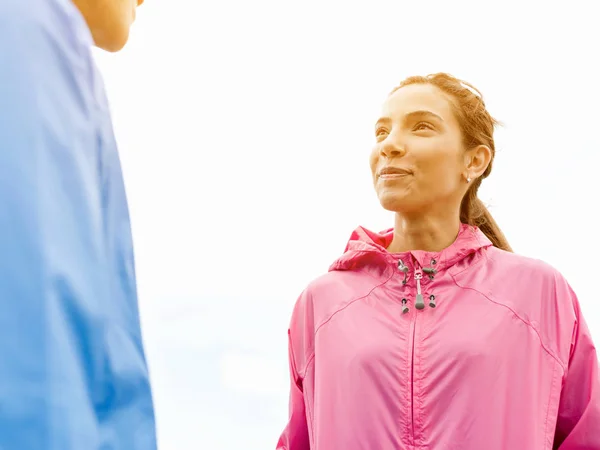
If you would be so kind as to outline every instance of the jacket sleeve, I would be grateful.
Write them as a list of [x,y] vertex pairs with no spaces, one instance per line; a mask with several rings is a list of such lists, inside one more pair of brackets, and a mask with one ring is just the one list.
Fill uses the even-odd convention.
[[598,356],[589,330],[584,319],[574,293],[569,288],[574,305],[576,319],[572,335],[570,357],[561,395],[554,444],[554,450],[600,450],[600,381],[598,365]]
[[291,336],[291,331],[288,332],[289,344],[290,386],[289,409],[289,420],[277,444],[277,450],[310,450],[309,436],[308,431],[307,419],[301,380],[297,372]]

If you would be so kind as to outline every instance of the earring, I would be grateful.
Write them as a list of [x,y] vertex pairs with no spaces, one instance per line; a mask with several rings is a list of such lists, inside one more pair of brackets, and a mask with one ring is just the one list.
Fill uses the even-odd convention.
[[471,177],[469,176],[468,175],[466,180],[468,184],[469,183],[471,182]]

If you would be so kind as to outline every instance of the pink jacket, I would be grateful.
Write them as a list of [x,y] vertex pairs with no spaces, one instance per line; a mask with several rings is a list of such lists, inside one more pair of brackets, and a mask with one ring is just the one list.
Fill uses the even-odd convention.
[[359,227],[353,234],[342,257],[333,264],[328,273],[309,284],[296,303],[289,331],[289,352],[291,379],[290,419],[277,444],[278,450],[553,450],[600,450],[600,384],[597,354],[576,297],[565,279],[548,264],[496,249],[479,229],[463,225],[454,244],[440,253],[417,251],[394,255],[385,251],[392,239],[392,229],[380,235]]

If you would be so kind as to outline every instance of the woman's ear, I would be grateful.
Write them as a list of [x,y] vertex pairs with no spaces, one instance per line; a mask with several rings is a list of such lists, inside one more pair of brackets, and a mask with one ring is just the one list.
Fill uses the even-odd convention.
[[485,145],[479,145],[469,150],[465,153],[465,164],[468,175],[473,179],[480,177],[485,171],[491,162],[492,154],[491,149]]

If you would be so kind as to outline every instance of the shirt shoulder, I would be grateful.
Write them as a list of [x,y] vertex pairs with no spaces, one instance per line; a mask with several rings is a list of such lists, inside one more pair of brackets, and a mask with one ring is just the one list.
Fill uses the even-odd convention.
[[89,30],[80,12],[70,0],[0,0],[0,56],[2,60],[0,66],[0,78],[14,77],[13,83],[20,80],[31,83],[34,78],[45,82],[45,87],[54,80],[53,76],[59,73],[64,75],[71,74],[68,78],[73,82],[73,75],[90,79],[93,65],[92,45],[93,41]]

